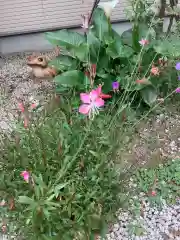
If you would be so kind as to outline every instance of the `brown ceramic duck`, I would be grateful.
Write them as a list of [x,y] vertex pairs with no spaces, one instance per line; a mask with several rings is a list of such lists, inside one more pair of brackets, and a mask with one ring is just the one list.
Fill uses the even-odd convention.
[[[27,58],[27,64],[32,70],[32,75],[37,78],[52,78],[57,75],[57,73],[56,69],[52,66],[48,66],[48,63],[50,59],[47,57],[42,55],[38,56],[36,56],[33,54]],[[57,48],[55,49],[55,53],[54,55],[58,56],[60,52],[59,48]]]

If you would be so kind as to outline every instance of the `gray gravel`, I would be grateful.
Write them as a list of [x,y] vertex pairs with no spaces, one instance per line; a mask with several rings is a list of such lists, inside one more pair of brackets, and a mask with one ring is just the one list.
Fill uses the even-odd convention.
[[[30,76],[30,68],[26,64],[26,57],[32,53],[28,53],[26,54],[21,54],[12,56],[2,57],[0,59],[0,129],[5,132],[10,131],[14,128],[18,117],[18,104],[21,100],[25,104],[29,103],[31,97],[40,101],[41,101],[41,104],[45,103],[48,97],[48,93],[53,86],[51,81],[44,79],[40,84],[35,84]],[[51,55],[51,53],[48,54]]]
[[144,205],[143,212],[143,216],[135,218],[128,212],[120,212],[118,215],[118,219],[117,223],[113,225],[110,232],[107,236],[107,240],[167,240],[173,239],[180,240],[180,200],[176,205],[170,206],[166,205],[165,202],[161,210],[156,207],[150,207],[149,204],[144,201],[143,204]]

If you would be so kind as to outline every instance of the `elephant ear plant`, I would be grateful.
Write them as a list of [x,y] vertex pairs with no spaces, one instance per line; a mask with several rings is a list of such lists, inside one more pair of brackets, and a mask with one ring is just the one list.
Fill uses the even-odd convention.
[[[83,91],[88,92],[101,85],[103,93],[109,93],[112,97],[111,101],[117,100],[122,103],[127,102],[138,104],[143,101],[150,106],[154,105],[159,97],[163,97],[163,93],[167,93],[169,89],[169,84],[172,85],[168,69],[172,69],[171,64],[164,65],[160,64],[160,60],[168,57],[164,54],[160,52],[158,46],[162,45],[156,39],[156,31],[145,22],[134,21],[132,30],[126,31],[120,36],[112,27],[110,20],[110,16],[115,5],[119,2],[115,0],[107,3],[99,3],[98,7],[93,12],[91,21],[88,20],[88,16],[83,16],[83,26],[84,33],[79,33],[69,30],[62,30],[55,32],[46,33],[46,37],[51,44],[60,46],[62,54],[49,63],[59,70],[59,75],[55,77],[56,91],[62,94],[66,92],[70,89],[75,93],[73,98],[76,98],[76,94]],[[120,91],[113,91],[114,82],[119,84]]]

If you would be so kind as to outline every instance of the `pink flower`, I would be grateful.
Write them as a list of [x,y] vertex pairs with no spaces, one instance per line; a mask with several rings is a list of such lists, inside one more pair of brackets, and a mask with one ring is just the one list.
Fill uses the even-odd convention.
[[98,85],[100,86],[96,89],[100,98],[104,99],[108,99],[112,97],[111,95],[102,93],[102,85]]
[[150,42],[146,39],[141,39],[139,42],[140,45],[143,46],[150,44],[148,43]]
[[99,108],[103,106],[104,106],[104,100],[100,97],[101,91],[101,86],[93,90],[89,93],[82,93],[80,94],[80,98],[83,103],[79,108],[79,112],[82,114],[87,115],[89,115],[90,120],[91,119],[93,119],[95,115],[99,113]]
[[24,106],[22,102],[21,101],[18,105],[21,112],[24,113],[25,110]]
[[32,103],[31,105],[31,109],[34,109],[38,106],[37,105],[36,103]]
[[151,194],[151,196],[156,196],[157,195],[156,191],[152,191]]
[[151,69],[151,74],[155,76],[160,74],[159,68],[154,66],[154,64]]
[[141,79],[137,79],[136,82],[138,84],[142,84],[149,85],[150,83],[147,78],[143,78]]
[[30,173],[27,171],[23,171],[23,173],[22,171],[20,175],[25,179],[23,180],[28,183],[29,183]]

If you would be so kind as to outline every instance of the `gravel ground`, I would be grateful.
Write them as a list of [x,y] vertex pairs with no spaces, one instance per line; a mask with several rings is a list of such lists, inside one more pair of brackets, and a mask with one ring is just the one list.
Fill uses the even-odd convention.
[[[127,138],[124,145],[120,148],[118,156],[116,161],[121,163],[126,158],[126,164],[130,162],[140,166],[150,167],[154,167],[168,159],[180,158],[180,122],[179,107],[176,100],[174,104],[171,100],[167,105],[161,106],[156,112],[156,114],[145,120],[141,121],[135,130],[134,134],[131,134],[131,138]],[[107,240],[172,240],[170,239],[180,240],[180,203],[179,199],[175,205],[168,206],[165,202],[161,210],[151,207],[143,199],[144,210],[143,208],[144,215],[136,220],[129,212],[122,212],[117,216],[118,220],[112,227],[110,232],[107,236]],[[142,197],[138,197],[140,201]],[[137,236],[137,232],[140,236]]]
[[113,225],[110,232],[107,236],[107,240],[169,240],[173,239],[180,240],[180,202],[177,201],[177,205],[169,206],[164,203],[164,204],[161,210],[155,207],[150,207],[149,204],[144,201],[143,204],[144,205],[143,212],[143,216],[135,220],[129,212],[123,212],[119,213],[119,215],[117,223]]
[[[136,132],[131,138],[127,139],[126,148],[123,147],[120,151],[117,161],[121,162],[121,159],[127,159],[127,161],[132,161],[136,160],[139,165],[155,165],[163,161],[167,158],[180,157],[180,118],[179,111],[172,105],[167,107],[162,107],[161,111],[149,119],[144,121],[137,127]],[[42,84],[34,84],[29,74],[29,69],[26,65],[26,53],[14,56],[9,56],[0,58],[0,130],[5,132],[13,130],[13,125],[16,121],[18,117],[18,105],[19,101],[28,102],[31,96],[43,102],[47,100],[48,93],[52,87],[52,82],[44,80]],[[145,202],[144,217],[134,220],[128,211],[119,213],[117,223],[112,226],[111,230],[107,237],[108,240],[151,240],[155,239],[160,240],[180,239],[180,202],[177,202],[177,204],[172,206],[168,206],[164,204],[163,209],[159,210],[151,207]],[[138,233],[143,236],[135,236],[133,232],[134,228],[138,228]],[[0,240],[6,240],[6,238],[0,238]],[[131,234],[129,234],[130,228],[131,230]]]
[[[44,79],[41,83],[35,84],[30,76],[30,68],[26,64],[26,57],[31,54],[29,53],[25,54],[21,54],[12,56],[2,57],[0,59],[0,130],[6,132],[12,130],[16,121],[18,117],[18,106],[19,102],[23,102],[25,105],[29,103],[31,97],[41,102],[41,104],[45,103],[49,96],[49,92],[52,87],[52,81]],[[48,54],[51,55],[51,53]]]

